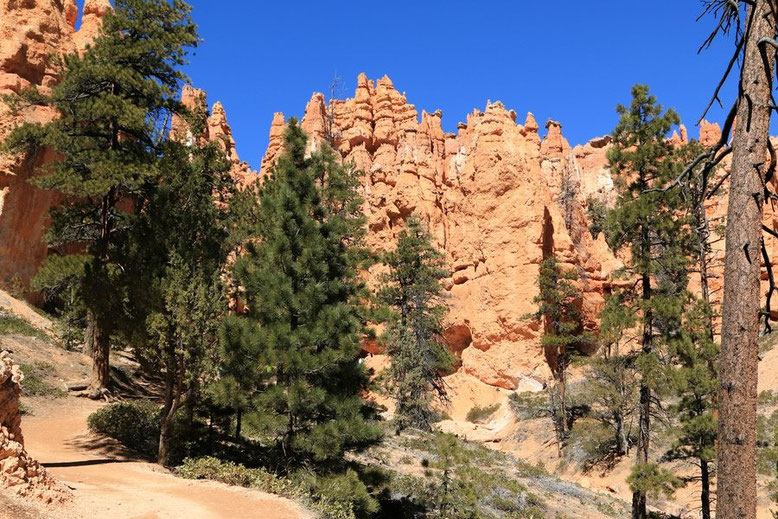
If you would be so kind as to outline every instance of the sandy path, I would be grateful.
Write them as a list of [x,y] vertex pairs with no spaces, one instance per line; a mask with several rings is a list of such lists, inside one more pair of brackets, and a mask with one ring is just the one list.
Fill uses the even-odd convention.
[[86,430],[86,416],[99,407],[98,403],[79,399],[70,398],[53,402],[34,402],[35,416],[25,417],[22,424],[27,450],[50,470],[52,475],[73,489],[74,502],[56,511],[48,511],[45,517],[68,518],[95,517],[117,519],[126,518],[141,519],[184,518],[189,519],[232,518],[305,519],[313,516],[294,502],[268,494],[228,486],[213,482],[191,481],[178,478],[156,465],[125,458],[117,447],[109,442],[98,440]]

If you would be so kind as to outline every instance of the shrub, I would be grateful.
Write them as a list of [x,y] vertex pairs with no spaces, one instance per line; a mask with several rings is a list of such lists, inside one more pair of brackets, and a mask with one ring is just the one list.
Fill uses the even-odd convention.
[[293,499],[301,499],[311,508],[323,517],[330,519],[355,519],[359,517],[366,517],[378,511],[378,502],[371,496],[355,471],[349,470],[342,474],[332,474],[324,476],[317,476],[310,472],[300,472],[288,478],[275,475],[262,468],[248,468],[243,465],[210,457],[196,458],[187,458],[175,471],[177,475],[189,479],[205,479],[262,491]]
[[37,338],[45,341],[49,339],[44,332],[34,327],[27,321],[13,315],[4,312],[0,309],[0,335],[9,335],[13,334]]
[[150,401],[135,401],[133,402],[119,402],[104,407],[91,414],[87,420],[88,426],[91,431],[105,435],[115,439],[130,449],[145,456],[155,457],[157,453],[160,429],[161,411],[159,407]]
[[475,406],[469,410],[466,416],[467,421],[475,423],[478,422],[482,422],[491,417],[500,407],[500,403],[496,403],[485,407]]
[[66,396],[66,392],[52,384],[48,383],[44,378],[53,374],[54,368],[51,364],[41,361],[35,361],[29,364],[21,363],[19,366],[25,376],[22,382],[22,393],[26,396],[44,396],[54,398],[60,398]]

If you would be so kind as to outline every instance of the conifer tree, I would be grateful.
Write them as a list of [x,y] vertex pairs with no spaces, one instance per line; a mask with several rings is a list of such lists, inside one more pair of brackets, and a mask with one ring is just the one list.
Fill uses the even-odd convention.
[[390,271],[382,277],[382,285],[378,293],[378,300],[390,310],[385,337],[386,351],[392,360],[389,372],[389,387],[396,402],[395,421],[397,434],[409,426],[430,432],[435,414],[431,406],[434,395],[445,402],[446,390],[442,375],[452,368],[453,359],[443,340],[442,320],[446,311],[440,281],[449,274],[443,267],[443,256],[434,246],[430,235],[417,215],[411,215],[406,222],[406,227],[399,233],[396,249],[386,254],[384,261]]
[[[630,256],[626,271],[637,279],[633,296],[628,299],[639,316],[642,329],[641,352],[637,362],[641,372],[636,470],[640,471],[639,465],[649,463],[650,427],[652,411],[652,394],[660,372],[655,344],[657,311],[655,282],[659,275],[668,276],[667,289],[672,291],[676,285],[673,274],[686,260],[686,250],[678,243],[683,240],[682,223],[673,213],[678,204],[678,195],[674,192],[666,192],[662,189],[675,177],[677,166],[667,135],[672,126],[679,123],[678,115],[672,110],[664,111],[646,86],[636,85],[632,90],[633,99],[629,107],[617,106],[620,119],[613,133],[614,146],[608,153],[609,164],[620,193],[615,206],[609,213],[606,222],[606,239],[614,250],[629,247]],[[632,518],[646,519],[646,497],[641,485],[634,485]]]
[[61,159],[50,164],[35,181],[40,188],[58,190],[66,200],[52,211],[53,220],[48,236],[49,244],[65,254],[83,245],[87,258],[79,289],[86,308],[88,335],[94,343],[86,345],[93,355],[92,389],[98,393],[109,385],[109,357],[110,337],[121,317],[123,296],[120,291],[123,259],[117,245],[131,225],[132,213],[126,209],[133,205],[139,213],[145,200],[144,188],[158,175],[160,146],[167,134],[166,121],[179,106],[176,96],[186,78],[179,68],[185,63],[186,49],[198,43],[196,28],[190,17],[191,8],[181,0],[116,0],[114,10],[105,17],[98,37],[82,56],[74,54],[65,57],[61,64],[61,80],[49,96],[27,90],[17,108],[27,102],[52,106],[61,115],[46,125],[26,124],[12,132],[5,145],[17,154],[34,148],[51,147]]
[[680,433],[665,457],[671,460],[677,459],[690,461],[699,468],[701,514],[703,519],[711,519],[711,479],[716,457],[717,422],[715,414],[718,385],[718,363],[719,347],[713,340],[710,325],[712,312],[707,304],[689,294],[688,299],[678,307],[683,321],[679,331],[668,342],[670,354],[677,364],[671,371],[671,378],[678,401],[673,407],[680,423]]
[[367,375],[359,360],[364,329],[361,316],[365,284],[359,279],[360,237],[365,220],[360,211],[361,200],[351,187],[355,182],[343,179],[351,171],[337,163],[333,152],[316,153],[306,159],[306,137],[295,120],[291,119],[285,133],[284,150],[261,189],[257,240],[248,243],[246,252],[236,265],[235,272],[244,291],[247,312],[226,321],[222,337],[239,343],[229,346],[236,351],[251,352],[253,358],[246,357],[256,387],[261,387],[252,402],[257,411],[250,416],[254,426],[278,445],[287,467],[306,460],[322,463],[339,462],[347,450],[369,445],[380,437],[380,431],[371,421],[372,410],[361,397],[367,383]]
[[541,261],[538,280],[539,292],[534,301],[539,307],[533,318],[544,320],[545,329],[542,340],[545,356],[554,375],[556,386],[553,390],[558,394],[558,405],[554,405],[552,410],[559,446],[564,442],[569,432],[570,418],[567,407],[566,386],[566,374],[574,354],[591,342],[591,337],[583,330],[581,310],[582,294],[577,285],[578,275],[574,269],[562,269],[554,256]]
[[[163,145],[158,177],[147,187],[145,207],[129,235],[129,260],[127,278],[133,282],[127,290],[136,324],[128,330],[133,343],[162,376],[165,390],[161,422],[158,459],[161,464],[168,464],[173,443],[172,426],[175,415],[182,405],[194,406],[202,383],[214,375],[214,361],[217,351],[219,318],[227,309],[221,273],[227,260],[231,219],[229,203],[235,185],[229,175],[229,161],[215,143],[205,143],[198,137],[187,143],[171,140]],[[206,122],[205,99],[186,118],[191,134],[202,135]]]

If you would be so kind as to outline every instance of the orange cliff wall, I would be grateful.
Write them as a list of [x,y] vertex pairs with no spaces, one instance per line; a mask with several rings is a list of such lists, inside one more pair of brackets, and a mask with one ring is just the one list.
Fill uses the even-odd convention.
[[[75,0],[29,0],[22,2],[11,0],[0,0],[0,95],[17,92],[26,87],[36,86],[45,91],[57,83],[58,76],[53,57],[82,50],[98,32],[102,17],[110,8],[109,0],[86,0],[80,30],[74,30],[79,13]],[[0,156],[0,284],[27,286],[47,254],[47,248],[43,241],[49,209],[59,199],[57,194],[34,187],[29,181],[36,173],[36,169],[55,158],[49,150],[34,156],[16,160],[6,156]],[[21,114],[12,114],[4,103],[0,100],[0,140],[15,126],[23,122],[45,123],[57,116],[51,109],[37,108],[26,110]]]
[[[453,273],[446,283],[450,307],[446,331],[453,350],[462,358],[461,372],[493,386],[514,390],[524,377],[545,378],[549,372],[540,349],[540,324],[524,317],[535,310],[539,264],[545,256],[555,255],[563,264],[578,269],[585,294],[584,308],[590,328],[609,288],[609,274],[620,264],[601,239],[593,240],[587,229],[584,204],[588,195],[607,196],[613,190],[603,153],[609,141],[604,138],[574,149],[564,140],[559,123],[549,123],[546,139],[540,139],[538,124],[530,113],[523,124],[516,124],[516,113],[497,102],[488,104],[484,111],[474,110],[453,134],[442,131],[440,111],[420,114],[386,77],[374,82],[360,75],[355,97],[326,106],[322,93],[313,95],[300,125],[312,138],[308,147],[315,148],[324,136],[329,113],[333,113],[335,145],[345,160],[354,162],[362,172],[370,244],[376,251],[391,248],[404,219],[415,211],[426,220]],[[261,167],[264,176],[282,149],[284,117],[277,113],[272,123],[268,150]],[[564,204],[559,201],[563,176],[576,194],[572,202]]]

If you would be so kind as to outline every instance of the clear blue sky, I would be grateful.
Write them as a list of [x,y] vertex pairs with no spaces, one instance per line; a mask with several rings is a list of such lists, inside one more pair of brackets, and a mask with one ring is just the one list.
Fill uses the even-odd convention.
[[[483,109],[487,100],[499,100],[519,113],[519,121],[531,110],[541,124],[548,118],[559,120],[571,145],[610,132],[616,121],[615,104],[628,102],[630,85],[640,82],[649,84],[663,105],[676,107],[692,136],[698,135],[693,127],[725,66],[732,44],[723,41],[699,56],[696,51],[714,22],[711,18],[694,22],[701,9],[699,0],[601,0],[594,2],[567,0],[533,2],[518,0],[309,1],[305,0],[190,0],[203,42],[187,69],[195,85],[208,91],[210,104],[219,100],[225,105],[241,158],[258,168],[267,143],[269,126],[275,111],[300,117],[313,91],[326,91],[335,73],[343,78],[346,95],[353,95],[358,72],[375,79],[386,74],[419,110],[443,109],[443,128],[452,132],[473,108]],[[710,119],[718,121],[724,118],[721,109],[712,111]]]

